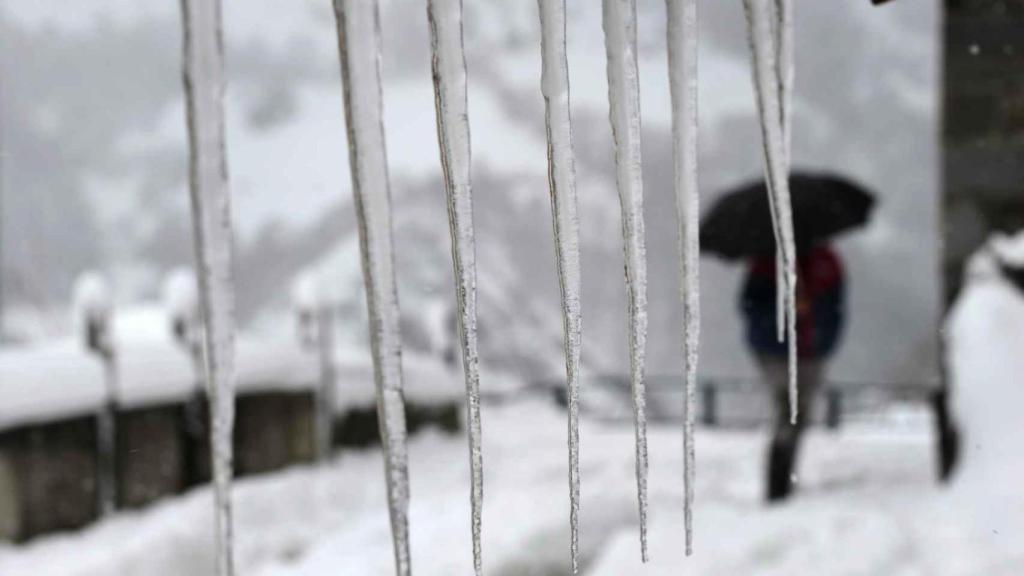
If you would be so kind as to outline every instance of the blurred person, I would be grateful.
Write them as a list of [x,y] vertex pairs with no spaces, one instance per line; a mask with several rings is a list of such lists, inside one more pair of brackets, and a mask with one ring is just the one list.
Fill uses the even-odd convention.
[[839,255],[826,244],[820,243],[799,251],[797,260],[796,321],[798,359],[798,416],[795,424],[791,424],[788,391],[788,350],[786,342],[779,340],[777,330],[776,259],[774,255],[748,257],[746,280],[741,293],[740,306],[745,321],[747,341],[759,364],[766,382],[770,385],[775,416],[773,434],[768,453],[766,497],[769,502],[784,500],[791,492],[795,483],[794,473],[801,435],[811,417],[815,396],[823,378],[826,362],[838,345],[844,324],[845,284],[844,271]]

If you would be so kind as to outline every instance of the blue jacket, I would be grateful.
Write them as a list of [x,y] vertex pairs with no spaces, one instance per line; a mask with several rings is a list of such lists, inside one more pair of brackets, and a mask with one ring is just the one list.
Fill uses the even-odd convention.
[[[829,356],[835,349],[840,339],[845,321],[845,280],[842,265],[837,254],[827,247],[817,246],[798,256],[797,311],[797,335],[798,353],[801,358],[818,359]],[[753,258],[749,263],[747,276],[741,295],[740,308],[745,320],[747,341],[756,354],[785,357],[787,353],[787,343],[778,341],[776,329],[776,277],[774,256]]]

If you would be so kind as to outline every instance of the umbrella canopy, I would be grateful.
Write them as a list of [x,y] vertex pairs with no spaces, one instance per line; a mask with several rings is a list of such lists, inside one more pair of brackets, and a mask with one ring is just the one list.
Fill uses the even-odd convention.
[[[874,203],[873,195],[860,186],[842,177],[828,174],[797,173],[790,176],[790,185],[797,250],[866,224]],[[766,187],[764,181],[757,181],[743,186],[723,196],[702,219],[700,235],[701,249],[729,260],[775,253],[775,242]]]

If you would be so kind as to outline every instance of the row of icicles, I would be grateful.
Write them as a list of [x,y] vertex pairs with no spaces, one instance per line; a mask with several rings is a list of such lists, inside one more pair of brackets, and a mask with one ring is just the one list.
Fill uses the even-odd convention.
[[[377,0],[335,0],[350,164],[370,322],[371,342],[397,575],[411,575],[408,520],[409,488],[398,309],[393,258],[390,193],[382,112],[380,21]],[[206,373],[211,397],[217,575],[234,575],[231,499],[231,434],[234,418],[234,328],[230,201],[223,114],[224,74],[220,0],[183,0],[185,85],[190,151],[190,182],[200,298],[204,313]],[[481,529],[483,482],[476,313],[476,254],[472,203],[470,140],[461,0],[427,0],[441,165],[446,189],[458,310],[458,331],[465,377],[471,477],[472,545],[476,575],[482,574]],[[636,427],[636,467],[642,560],[647,561],[647,458],[644,368],[647,331],[646,266],[643,211],[640,104],[635,0],[603,0],[611,124],[615,144],[616,180],[620,197],[628,298],[631,393]],[[580,295],[579,238],[567,60],[565,0],[538,0],[542,38],[542,92],[545,103],[550,191],[564,326],[568,394],[571,557],[573,575],[579,570],[579,455]],[[686,554],[693,553],[694,413],[699,325],[699,209],[697,175],[698,0],[666,0],[668,57],[680,256],[679,268],[683,317],[685,520]],[[791,416],[796,419],[795,340],[795,249],[788,183],[793,75],[793,0],[744,0],[765,155],[765,169],[779,261],[779,338],[789,335]]]

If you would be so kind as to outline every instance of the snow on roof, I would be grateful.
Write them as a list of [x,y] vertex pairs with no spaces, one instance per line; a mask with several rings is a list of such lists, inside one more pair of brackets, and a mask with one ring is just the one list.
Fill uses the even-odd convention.
[[[0,349],[0,429],[93,413],[103,406],[106,396],[106,382],[102,360],[76,340],[68,339],[29,348]],[[201,381],[188,351],[171,338],[166,312],[156,307],[139,306],[116,311],[113,321],[117,368],[117,405],[127,409],[183,402],[194,394]],[[304,349],[292,338],[271,338],[242,333],[236,339],[237,394],[242,395],[262,392],[314,390],[320,383],[319,362],[316,351]],[[406,398],[411,404],[432,405],[461,401],[463,390],[460,372],[451,370],[436,358],[407,353],[403,358]],[[336,411],[343,411],[355,406],[370,407],[375,406],[374,373],[369,351],[339,350],[336,356],[337,392]]]
[[135,341],[121,345],[117,350],[118,382],[118,405],[125,408],[134,408],[183,402],[196,393],[200,381],[196,373],[190,357],[185,349],[171,342],[147,341]]
[[[463,390],[461,372],[449,370],[440,360],[427,356],[412,354],[403,354],[402,363],[406,402],[427,406],[461,401]],[[343,351],[335,356],[337,382],[335,408],[336,412],[342,412],[353,407],[367,408],[375,405],[374,370],[369,352]]]
[[273,391],[309,390],[317,387],[319,383],[319,363],[315,351],[303,349],[294,339],[273,339],[244,335],[240,335],[236,340],[236,359],[237,390],[239,394],[256,392]]
[[[106,398],[106,380],[102,360],[76,339],[67,339],[25,348],[0,348],[0,430],[94,413],[103,406]],[[116,345],[117,405],[127,409],[183,402],[193,395],[202,382],[188,350],[171,338],[169,319],[162,308],[150,306],[138,306],[116,311],[113,318],[114,341]],[[236,339],[237,390],[239,394],[273,391],[310,390],[319,384],[319,365],[315,353],[301,349],[298,342],[288,339],[268,339],[241,333]]]
[[43,347],[31,348],[0,349],[0,429],[9,429],[17,426],[92,413],[102,406],[106,394],[103,368],[99,358],[85,350],[76,340],[63,340]]

